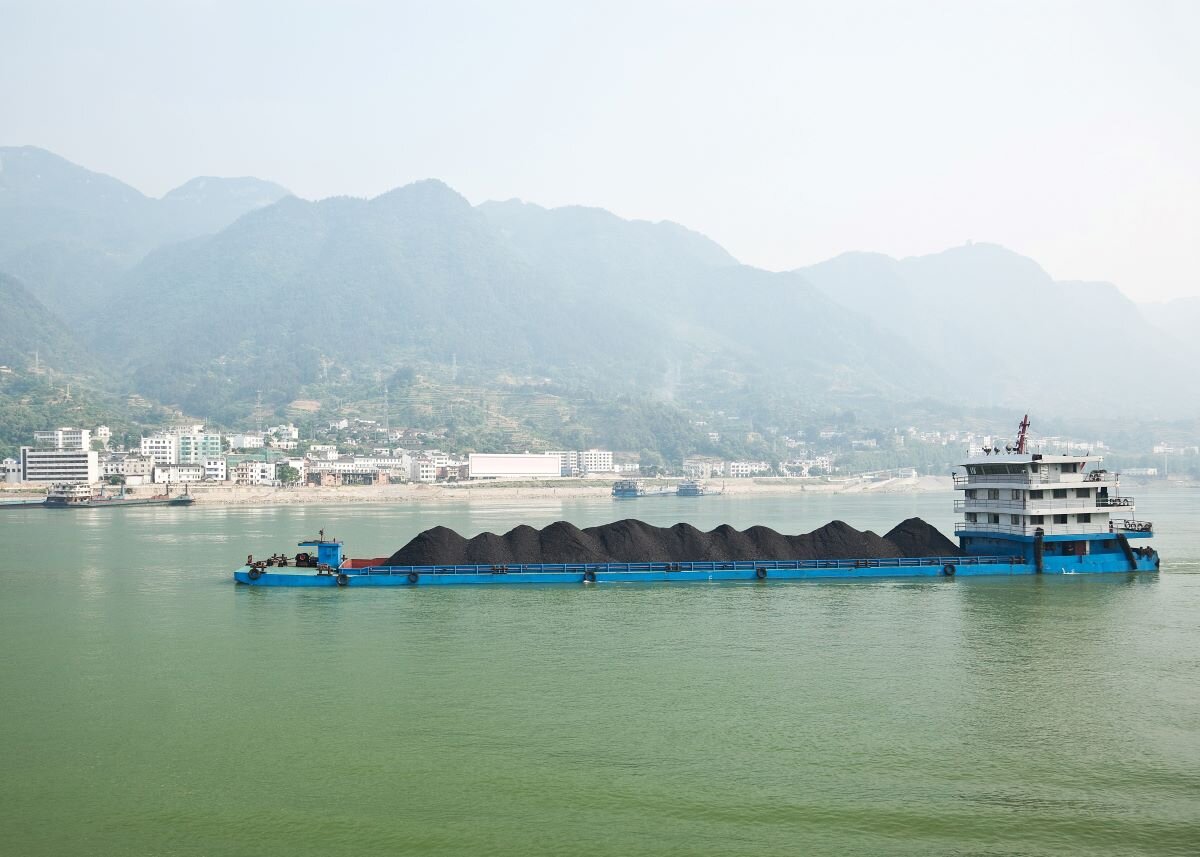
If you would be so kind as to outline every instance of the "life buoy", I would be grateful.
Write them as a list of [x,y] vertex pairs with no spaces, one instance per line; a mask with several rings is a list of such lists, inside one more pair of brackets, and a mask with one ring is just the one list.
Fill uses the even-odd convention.
[[419,579],[419,574],[414,571],[410,571],[407,576],[408,583],[412,584],[416,584]]
[[755,572],[756,578],[760,580],[766,579],[767,575],[767,569],[764,567],[758,567]]
[[596,578],[595,572],[589,569],[584,572],[583,578],[585,582],[595,582]]
[[336,580],[338,586],[344,586],[348,585],[349,581],[349,576],[344,573],[338,573]]
[[261,569],[256,567],[249,570],[248,575],[249,579],[253,580],[257,580],[261,577],[262,573]]
[[943,575],[949,577],[953,577],[956,573],[956,569],[954,565],[948,564],[943,567]]

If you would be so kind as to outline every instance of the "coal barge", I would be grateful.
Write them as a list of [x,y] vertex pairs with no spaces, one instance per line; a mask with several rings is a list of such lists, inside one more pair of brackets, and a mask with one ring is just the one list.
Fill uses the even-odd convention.
[[1096,456],[1045,455],[1027,450],[1028,418],[1024,419],[1015,445],[987,448],[962,466],[963,474],[954,476],[955,488],[964,492],[954,506],[964,517],[955,527],[957,545],[921,519],[908,519],[884,536],[859,531],[838,520],[805,535],[785,536],[763,526],[741,531],[725,525],[707,533],[685,524],[662,529],[632,519],[582,530],[562,521],[540,530],[522,525],[503,535],[487,533],[468,539],[442,527],[424,531],[389,558],[345,559],[341,542],[324,536],[299,543],[300,554],[256,560],[252,556],[232,574],[236,583],[261,586],[323,586],[332,587],[644,582],[775,581],[909,577],[1156,572],[1161,562],[1155,549],[1139,543],[1153,537],[1152,523],[1135,518],[1133,499],[1120,495],[1118,475],[1099,468]]

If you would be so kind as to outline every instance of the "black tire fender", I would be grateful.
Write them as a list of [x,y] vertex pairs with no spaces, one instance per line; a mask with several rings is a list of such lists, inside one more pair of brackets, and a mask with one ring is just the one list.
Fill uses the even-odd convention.
[[262,570],[256,567],[253,567],[249,570],[248,575],[249,579],[254,580],[258,580],[262,574]]
[[755,573],[755,575],[758,580],[762,580],[766,579],[767,575],[767,569],[764,567],[757,567]]
[[586,582],[596,582],[596,575],[594,571],[590,569],[584,571],[583,576],[583,580]]
[[336,578],[337,586],[347,586],[349,582],[349,576],[344,573],[339,573]]
[[408,584],[416,584],[418,581],[420,576],[418,572],[414,571],[410,571],[407,576]]
[[953,564],[948,564],[944,566],[944,567],[942,572],[944,576],[951,577],[955,576],[956,572],[956,568]]

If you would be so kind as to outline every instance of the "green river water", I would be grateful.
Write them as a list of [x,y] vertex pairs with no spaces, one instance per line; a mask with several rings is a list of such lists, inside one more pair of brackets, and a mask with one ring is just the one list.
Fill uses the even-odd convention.
[[802,533],[837,517],[881,532],[913,513],[951,531],[950,495],[605,500],[316,507],[0,511],[0,855],[1064,855],[1200,854],[1200,492],[1140,491],[1139,514],[1157,523],[1162,575],[801,583],[317,590],[235,588],[229,574],[247,555],[289,550],[320,527],[346,541],[350,556],[385,556],[422,528],[443,523],[467,534],[564,519],[586,526],[633,515],[655,523],[762,525]]

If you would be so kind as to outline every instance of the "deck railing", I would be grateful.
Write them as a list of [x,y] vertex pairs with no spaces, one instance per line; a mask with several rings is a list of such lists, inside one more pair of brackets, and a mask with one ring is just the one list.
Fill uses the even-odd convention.
[[1152,532],[1153,528],[1152,522],[1132,519],[1113,520],[1112,525],[1115,531],[1146,533]]
[[1004,499],[962,498],[955,500],[953,505],[954,511],[974,511],[985,512],[991,510],[1029,510],[1034,514],[1052,514],[1061,509],[1075,509],[1122,507],[1132,507],[1134,503],[1133,498],[1049,498],[1018,500]]
[[1116,532],[1152,532],[1152,524],[1148,522],[1129,520],[1115,520],[1104,526],[1104,522],[1094,522],[1086,524],[1032,524],[1026,525],[998,523],[970,522],[955,522],[954,534],[979,532],[992,534],[1033,537],[1040,528],[1045,536],[1070,535],[1103,535]]
[[781,570],[887,568],[903,568],[927,566],[1009,564],[1023,561],[1019,557],[997,555],[993,556],[965,556],[902,558],[820,560],[790,560],[711,562],[584,563],[501,564],[495,565],[480,564],[435,566],[377,566],[354,570],[362,574],[406,575],[410,573],[425,574],[512,574],[527,573],[550,574],[579,574],[587,571],[602,572],[695,572],[739,570],[754,571],[758,569]]
[[1008,474],[992,474],[971,476],[960,474],[952,474],[954,489],[961,489],[983,484],[1052,485],[1075,485],[1085,483],[1111,482],[1115,484],[1119,481],[1119,474],[1104,471],[1095,473],[1049,473],[1044,476],[1040,473]]

